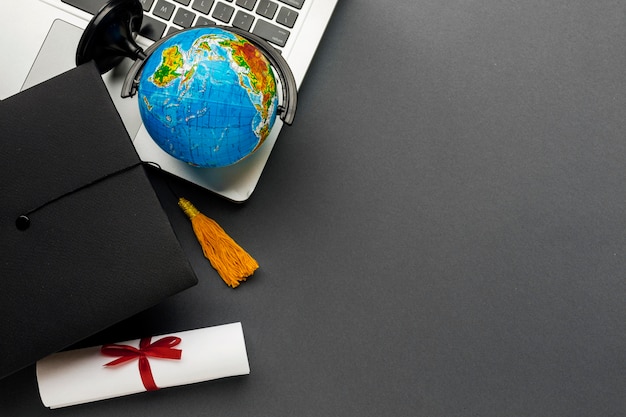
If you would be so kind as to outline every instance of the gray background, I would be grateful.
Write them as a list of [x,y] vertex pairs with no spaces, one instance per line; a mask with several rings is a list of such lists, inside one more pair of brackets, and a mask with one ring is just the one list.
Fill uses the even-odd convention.
[[46,410],[40,403],[32,367],[0,381],[0,415],[112,416],[441,416],[623,416],[626,412],[626,141],[625,86],[626,6],[619,0],[449,0],[359,1],[341,0],[300,92],[295,126],[283,130],[255,193],[244,205],[235,205],[176,179],[169,185],[218,222],[259,260],[262,268],[236,291],[226,287],[204,259],[184,215],[180,213],[163,176],[154,175],[154,183],[198,275],[201,284],[83,343],[108,342],[239,321],[243,324],[251,367],[251,375],[168,389],[54,411]]

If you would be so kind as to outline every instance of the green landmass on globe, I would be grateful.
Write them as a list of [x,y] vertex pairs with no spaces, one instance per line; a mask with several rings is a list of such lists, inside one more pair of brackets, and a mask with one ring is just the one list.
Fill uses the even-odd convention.
[[197,166],[206,167],[217,167],[230,165],[243,159],[255,151],[265,141],[275,121],[278,104],[275,77],[269,62],[258,48],[244,38],[219,28],[209,27],[182,31],[166,40],[147,59],[140,78],[138,88],[140,113],[146,129],[156,143],[166,152],[176,158]]

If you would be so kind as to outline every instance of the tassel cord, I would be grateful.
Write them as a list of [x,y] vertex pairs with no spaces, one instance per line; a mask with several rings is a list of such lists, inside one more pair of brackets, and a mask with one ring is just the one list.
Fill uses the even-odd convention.
[[241,281],[245,281],[259,266],[256,260],[235,242],[224,230],[217,222],[198,211],[196,207],[190,202],[184,198],[180,198],[178,202],[179,206],[191,221],[192,227],[205,256],[227,285],[233,288],[237,287]]

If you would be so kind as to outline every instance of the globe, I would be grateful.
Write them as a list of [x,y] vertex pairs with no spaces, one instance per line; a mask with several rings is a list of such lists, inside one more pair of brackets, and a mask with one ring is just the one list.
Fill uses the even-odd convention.
[[198,167],[219,167],[231,165],[245,158],[261,146],[268,135],[275,121],[278,104],[275,76],[268,61],[258,48],[244,38],[217,27],[205,27],[184,30],[168,38],[149,55],[142,70],[137,89],[140,113],[146,129],[158,146],[173,157]]

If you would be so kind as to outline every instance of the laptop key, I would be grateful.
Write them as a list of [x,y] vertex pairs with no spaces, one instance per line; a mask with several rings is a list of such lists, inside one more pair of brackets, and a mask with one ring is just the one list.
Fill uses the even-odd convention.
[[172,34],[180,31],[182,29],[175,26],[170,26],[167,31],[164,37],[168,36]]
[[277,22],[286,26],[286,27],[293,28],[296,20],[298,16],[298,12],[296,12],[286,7],[282,7],[276,19]]
[[272,1],[268,0],[261,0],[256,10],[256,13],[271,20],[274,16],[278,7],[278,4]]
[[215,7],[212,17],[226,23],[230,21],[235,10],[235,8],[231,6],[225,4],[221,2],[218,2]]
[[290,6],[294,7],[298,9],[301,9],[304,3],[304,0],[278,0]]
[[195,26],[215,26],[216,24],[217,23],[213,21],[202,16],[199,16],[194,25]]
[[233,26],[244,30],[249,31],[253,23],[255,18],[251,15],[242,11],[238,11],[232,23]]
[[205,14],[205,15],[208,14],[214,2],[214,0],[194,0],[194,1],[191,8],[195,10]]
[[62,0],[62,2],[75,7],[88,13],[95,15],[100,9],[103,6],[109,1],[107,0]]
[[158,0],[158,1],[153,12],[154,15],[161,18],[165,20],[169,20],[173,13],[176,6],[172,3],[170,3],[164,0]]
[[173,0],[183,5],[187,6],[189,5],[191,0]]
[[145,12],[149,11],[152,6],[154,2],[154,0],[139,0],[142,5],[143,9]]
[[257,0],[237,0],[235,4],[249,11],[253,9],[255,5]]
[[157,41],[162,37],[167,25],[166,24],[146,15],[144,15],[141,28],[139,34],[153,41]]
[[190,28],[196,15],[192,12],[184,9],[183,8],[179,8],[174,16],[173,23],[180,26],[184,28]]
[[267,22],[263,20],[258,20],[252,32],[270,42],[282,47],[285,46],[287,40],[290,34],[289,31],[280,27]]

